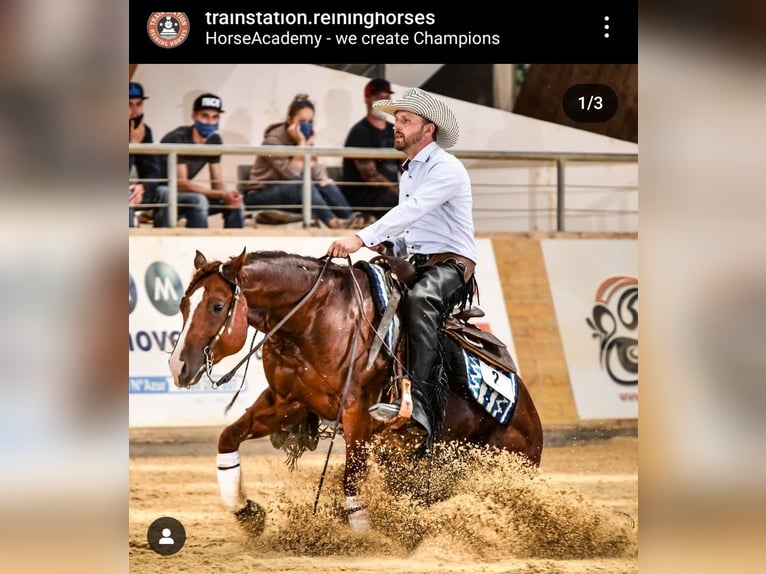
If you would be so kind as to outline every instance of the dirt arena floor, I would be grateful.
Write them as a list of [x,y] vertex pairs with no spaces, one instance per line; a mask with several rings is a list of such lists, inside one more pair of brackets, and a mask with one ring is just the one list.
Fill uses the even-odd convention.
[[[131,432],[129,561],[131,573],[334,573],[541,573],[571,574],[600,573],[638,573],[638,440],[635,432],[609,438],[548,440],[539,470],[531,470],[513,456],[479,452],[463,453],[459,461],[431,473],[429,483],[431,504],[391,493],[390,477],[374,464],[363,491],[374,529],[367,535],[354,535],[343,522],[340,482],[343,456],[342,439],[337,438],[315,516],[312,510],[329,443],[323,440],[315,452],[304,453],[295,471],[288,470],[283,452],[275,450],[267,439],[244,443],[241,450],[244,481],[248,497],[263,505],[268,513],[265,531],[258,537],[250,536],[219,503],[215,463],[218,429],[199,429],[135,429]],[[161,556],[150,549],[146,538],[148,526],[160,516],[171,516],[183,522],[187,536],[185,546],[175,555]]]

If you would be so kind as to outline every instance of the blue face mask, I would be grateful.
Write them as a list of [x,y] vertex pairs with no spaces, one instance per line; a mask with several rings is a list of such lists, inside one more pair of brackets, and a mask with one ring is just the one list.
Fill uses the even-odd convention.
[[197,130],[203,137],[208,138],[218,130],[218,124],[209,124],[203,123],[197,120],[194,124],[194,126]]
[[299,129],[303,134],[306,139],[307,139],[312,135],[313,131],[313,126],[311,123],[307,122],[301,122],[299,125]]

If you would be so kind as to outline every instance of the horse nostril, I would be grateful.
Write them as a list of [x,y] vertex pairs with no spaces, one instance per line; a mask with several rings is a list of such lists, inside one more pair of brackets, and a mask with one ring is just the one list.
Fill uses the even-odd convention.
[[183,365],[181,372],[181,377],[179,377],[183,380],[188,380],[189,374],[189,366],[188,362],[184,362]]

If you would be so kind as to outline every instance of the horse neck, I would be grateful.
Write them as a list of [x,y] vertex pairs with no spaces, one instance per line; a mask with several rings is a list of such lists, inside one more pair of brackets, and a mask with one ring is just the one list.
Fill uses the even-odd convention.
[[[245,275],[242,287],[249,309],[264,312],[261,325],[255,325],[261,330],[270,328],[291,311],[313,287],[316,282],[322,267],[313,260],[300,258],[296,256],[287,256],[283,258],[269,258],[257,259],[244,267]],[[286,331],[290,329],[287,323],[281,330]],[[311,305],[308,300],[305,305]]]

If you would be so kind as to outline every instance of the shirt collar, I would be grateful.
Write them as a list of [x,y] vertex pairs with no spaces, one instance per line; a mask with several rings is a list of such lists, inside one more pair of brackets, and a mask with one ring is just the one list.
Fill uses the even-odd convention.
[[408,158],[402,163],[402,168],[404,172],[408,172],[413,166],[413,162],[427,163],[430,159],[431,156],[436,149],[440,149],[438,145],[434,142],[432,142],[419,151],[413,159]]

